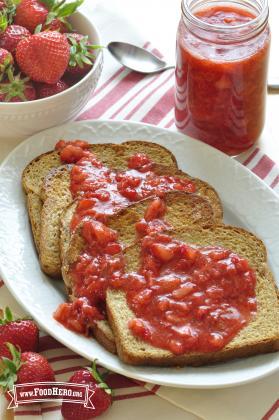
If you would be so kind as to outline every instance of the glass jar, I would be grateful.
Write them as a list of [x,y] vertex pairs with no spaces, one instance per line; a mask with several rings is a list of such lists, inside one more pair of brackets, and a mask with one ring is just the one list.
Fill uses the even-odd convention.
[[177,51],[175,113],[176,124],[178,128],[190,136],[201,140],[231,155],[237,154],[251,147],[259,137],[264,125],[266,92],[267,88],[267,74],[270,40],[270,32],[268,24],[268,9],[267,0],[232,0],[226,1],[182,0],[182,17],[178,27],[177,40]]

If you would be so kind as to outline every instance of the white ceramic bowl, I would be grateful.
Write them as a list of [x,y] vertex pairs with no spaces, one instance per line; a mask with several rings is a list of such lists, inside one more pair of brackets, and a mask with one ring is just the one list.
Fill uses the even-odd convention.
[[[5,139],[14,138],[23,139],[37,132],[53,126],[59,125],[74,118],[78,114],[88,101],[90,96],[95,88],[101,73],[103,64],[103,52],[99,50],[96,60],[92,69],[83,79],[73,86],[63,92],[51,97],[28,102],[16,103],[0,103],[0,139]],[[70,20],[74,28],[81,33],[89,36],[90,42],[94,44],[101,44],[100,36],[94,24],[90,21],[81,13],[78,12],[72,16]]]

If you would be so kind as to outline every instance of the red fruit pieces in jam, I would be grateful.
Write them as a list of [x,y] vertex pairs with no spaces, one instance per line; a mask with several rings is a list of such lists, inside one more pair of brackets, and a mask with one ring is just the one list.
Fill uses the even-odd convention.
[[86,141],[79,140],[69,141],[61,140],[56,143],[55,150],[57,150],[60,154],[60,158],[63,163],[75,163],[81,159],[83,157],[88,155],[88,151],[89,145]]
[[142,265],[139,273],[131,273],[111,283],[111,287],[124,290],[130,307],[137,318],[129,321],[129,327],[134,335],[150,343],[156,347],[166,349],[176,354],[193,351],[208,352],[220,350],[249,322],[256,312],[257,307],[255,294],[256,276],[248,261],[231,251],[215,246],[199,247],[181,242],[165,234],[159,234],[145,237],[142,242]]
[[[127,163],[128,167],[127,171],[117,172],[103,165],[89,149],[89,144],[81,140],[76,140],[68,142],[61,140],[56,144],[56,149],[60,154],[61,161],[65,163],[73,163],[70,175],[70,188],[73,198],[77,200],[77,206],[71,222],[72,232],[81,225],[81,232],[86,244],[84,249],[70,269],[70,273],[73,279],[73,295],[78,299],[74,303],[64,304],[55,315],[64,325],[78,332],[86,333],[85,320],[89,318],[91,326],[95,314],[97,319],[104,314],[104,303],[106,290],[110,281],[117,285],[124,272],[124,261],[122,253],[122,248],[118,241],[117,234],[106,226],[107,217],[126,207],[132,202],[149,197],[163,194],[168,191],[175,190],[190,192],[195,192],[195,184],[190,180],[177,177],[163,176],[156,175],[152,170],[154,164],[146,154],[138,153],[130,157]],[[163,220],[166,208],[164,201],[160,198],[155,198],[147,209],[142,223],[137,225],[137,230],[144,235],[168,229],[170,225]],[[150,271],[155,270],[157,263],[150,257],[149,265]],[[140,302],[147,299],[148,293],[143,292]]]
[[149,157],[146,154],[142,153],[137,153],[133,155],[128,159],[128,168],[131,169],[135,169],[141,172],[146,172],[152,169],[153,165],[153,163]]
[[106,290],[108,286],[108,280],[112,277],[123,273],[124,265],[121,246],[118,242],[117,233],[102,223],[93,219],[87,220],[83,223],[81,233],[86,242],[86,246],[70,269],[70,274],[74,280],[73,289],[74,296],[86,297],[89,303],[101,310],[104,305]]
[[99,312],[97,308],[92,306],[85,297],[77,299],[71,303],[64,303],[60,305],[57,309],[54,314],[54,318],[61,323],[66,327],[74,331],[82,334],[89,335],[90,330],[97,320],[101,320],[104,319],[103,314]]
[[150,203],[145,212],[144,218],[135,224],[136,232],[141,236],[149,235],[153,233],[159,232],[170,229],[171,225],[164,220],[163,218],[166,212],[166,205],[163,199],[157,197]]
[[166,209],[166,205],[164,201],[158,197],[154,199],[147,208],[145,212],[144,217],[147,222],[157,218],[163,217],[165,215]]
[[88,220],[90,221],[85,221],[83,224],[82,231],[82,235],[86,242],[90,244],[94,241],[96,241],[99,245],[103,246],[107,246],[110,242],[115,242],[117,239],[117,232],[109,228],[103,224],[103,223],[96,220]]

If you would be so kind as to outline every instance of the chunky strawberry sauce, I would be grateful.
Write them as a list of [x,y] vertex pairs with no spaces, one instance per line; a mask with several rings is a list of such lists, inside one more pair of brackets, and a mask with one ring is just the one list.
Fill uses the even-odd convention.
[[164,201],[159,197],[157,197],[150,203],[145,212],[143,219],[136,223],[135,227],[139,237],[142,237],[154,233],[168,230],[172,228],[170,224],[164,220],[164,216],[166,211],[166,205]]
[[[117,240],[117,234],[106,226],[107,217],[128,206],[129,204],[151,196],[163,196],[166,191],[176,190],[191,193],[195,192],[195,184],[190,179],[173,176],[167,176],[157,175],[154,170],[155,166],[146,154],[136,154],[130,157],[127,163],[127,170],[121,172],[110,169],[102,164],[90,150],[87,142],[79,141],[66,142],[62,140],[57,143],[56,148],[60,153],[61,162],[72,163],[71,178],[71,190],[73,198],[77,200],[77,207],[71,223],[72,231],[80,226],[82,236],[86,244],[84,250],[70,269],[70,273],[73,279],[73,293],[75,297],[80,298],[78,302],[61,304],[54,316],[67,327],[79,332],[87,333],[89,328],[96,321],[105,317],[104,305],[105,293],[111,274],[118,276],[125,270],[120,245]],[[137,228],[141,235],[170,228],[168,224],[161,219],[165,210],[162,200],[156,199]],[[90,306],[95,310],[89,311]]]
[[237,154],[252,146],[259,137],[264,125],[267,74],[270,40],[269,28],[267,24],[257,29],[254,22],[256,16],[250,11],[235,5],[217,5],[206,7],[193,14],[200,20],[193,26],[182,19],[179,26],[177,36],[177,51],[175,113],[177,127],[192,137],[199,139],[229,154]]
[[192,351],[205,352],[217,351],[223,348],[250,320],[256,312],[255,286],[256,280],[255,274],[245,259],[228,250],[218,247],[199,247],[176,240],[165,234],[159,233],[152,236],[146,236],[142,242],[142,263],[139,273],[127,273],[120,277],[111,279],[109,286],[126,291],[128,304],[137,317],[129,321],[129,327],[134,335],[148,342],[157,347],[168,350],[177,355]]

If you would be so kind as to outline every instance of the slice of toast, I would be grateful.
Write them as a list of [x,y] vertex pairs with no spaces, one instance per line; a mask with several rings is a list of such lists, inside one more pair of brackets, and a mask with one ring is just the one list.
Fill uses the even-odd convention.
[[[27,196],[27,204],[32,231],[38,254],[40,249],[40,234],[41,230],[40,223],[40,213],[39,208],[41,204],[38,197],[42,194],[42,199],[44,199],[42,187],[44,179],[51,170],[62,165],[58,151],[50,151],[39,156],[32,160],[25,168],[22,175],[22,182],[23,188]],[[162,146],[150,142],[140,141],[127,141],[120,145],[108,143],[106,144],[94,144],[90,145],[90,149],[100,159],[106,164],[110,166],[113,162],[118,169],[126,169],[126,161],[131,154],[148,150],[149,155],[155,162],[159,162],[172,167],[177,167],[177,163],[173,154],[168,150]],[[52,276],[56,277],[60,274],[54,270]],[[47,261],[42,264],[50,264]]]
[[[58,246],[58,231],[59,219],[62,212],[72,199],[69,193],[69,178],[68,171],[71,169],[69,165],[61,165],[59,155],[55,150],[42,155],[30,162],[23,172],[22,179],[23,187],[27,195],[29,213],[34,237],[38,246],[41,267],[45,273],[55,278],[59,278],[61,274],[61,265]],[[141,141],[128,141],[119,145],[115,144],[96,144],[90,145],[90,149],[104,164],[119,170],[126,169],[128,157],[135,153],[145,151],[154,162],[163,163],[172,168],[177,168],[177,163],[175,157],[170,151],[163,147],[154,143]],[[33,193],[40,195],[42,200],[48,202],[42,207],[41,220],[41,224],[32,220],[32,214],[36,213],[37,202],[32,199],[28,198],[28,194],[34,197]],[[61,189],[57,188],[58,183],[56,177],[60,180]],[[63,189],[68,181],[67,188]]]
[[32,191],[31,190],[27,196],[27,207],[29,215],[29,218],[33,235],[34,242],[38,253],[39,253],[40,245],[41,222],[41,213],[43,204],[41,199],[39,195]]
[[[59,235],[60,217],[64,210],[72,201],[70,190],[70,173],[71,165],[63,165],[50,171],[45,178],[41,191],[41,197],[44,199],[44,203],[41,215],[40,258],[41,267],[44,272],[52,277],[59,277],[61,273],[61,262],[59,240]],[[198,194],[206,198],[210,203],[213,209],[213,218],[216,223],[221,223],[223,211],[221,203],[217,193],[210,185],[203,181],[197,179],[193,179],[196,185]],[[154,172],[159,175],[165,175],[165,173],[183,178],[192,179],[190,176],[175,168],[168,167],[158,164],[154,165]],[[125,162],[128,157],[125,155]],[[122,165],[119,159],[118,164]]]
[[[71,237],[70,223],[76,207],[76,202],[74,202],[65,209],[61,218],[60,237],[60,253],[62,264],[62,275],[68,296],[70,301],[75,299],[72,293],[71,282],[71,278],[69,274],[69,264],[67,258],[67,253],[69,248]],[[93,333],[96,340],[104,346],[108,351],[112,353],[116,353],[116,347],[114,338],[113,333],[107,321],[105,320],[101,320],[96,322],[95,326],[93,328]],[[74,240],[81,241],[76,245],[76,249],[82,250],[84,244],[81,237],[76,235]]]
[[[168,351],[153,346],[133,336],[128,327],[128,321],[135,317],[127,304],[124,292],[108,289],[106,299],[108,319],[115,336],[117,352],[121,360],[129,364],[136,365],[169,366],[183,366],[188,365],[197,366],[224,361],[236,358],[249,356],[279,350],[279,305],[276,286],[271,273],[266,264],[266,250],[264,244],[256,237],[243,229],[225,225],[202,229],[184,229],[171,232],[172,236],[187,243],[202,246],[217,245],[231,250],[246,258],[256,271],[257,279],[256,292],[258,308],[256,317],[228,344],[220,351],[208,353],[189,353],[177,356]],[[125,253],[127,266],[127,272],[137,271],[140,263],[140,244],[138,243],[126,249]]]
[[[118,145],[109,143],[103,144],[91,144],[90,149],[104,164],[115,168],[124,169],[126,168],[127,159],[133,154],[140,152],[141,153],[147,153],[153,161],[167,166],[176,167],[177,169],[177,163],[174,155],[169,150],[164,147],[154,143],[146,141],[127,141]],[[39,156],[32,160],[25,168],[22,175],[22,182],[23,188],[26,193],[30,191],[40,195],[42,185],[45,177],[51,169],[55,168],[61,165],[61,160],[57,151],[50,151]]]
[[[170,192],[165,194],[166,213],[164,217],[165,221],[171,224],[172,228],[178,228],[182,226],[191,228],[196,226],[200,228],[211,226],[216,223],[213,217],[213,210],[208,200],[203,197],[193,194],[189,194],[181,192]],[[72,291],[72,284],[73,280],[69,271],[70,267],[76,260],[84,248],[85,243],[80,233],[81,227],[80,225],[72,235],[70,233],[69,224],[75,209],[75,202],[67,208],[62,217],[61,232],[62,275],[70,300],[75,298]],[[143,218],[146,210],[155,197],[151,197],[134,204],[121,211],[117,215],[109,217],[108,226],[118,232],[120,243],[125,247],[133,242],[137,239],[135,227],[135,224]],[[93,332],[96,339],[108,350],[112,352],[116,352],[114,336],[107,321],[97,321]]]
[[[167,210],[163,218],[166,223],[169,224],[171,229],[179,229],[184,227],[191,228],[198,226],[199,228],[211,226],[217,223],[221,223],[222,219],[216,220],[212,204],[209,200],[202,195],[183,193],[185,192],[172,191],[165,195],[164,200]],[[109,218],[107,225],[110,228],[117,231],[119,240],[122,245],[128,247],[138,240],[139,237],[136,230],[135,225],[138,222],[143,218],[146,210],[155,198],[151,197],[143,200],[135,204],[130,206]]]

